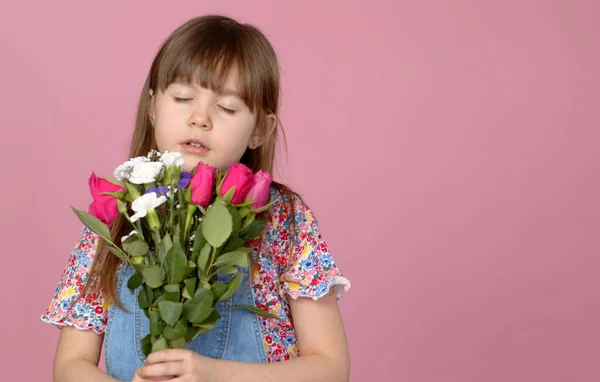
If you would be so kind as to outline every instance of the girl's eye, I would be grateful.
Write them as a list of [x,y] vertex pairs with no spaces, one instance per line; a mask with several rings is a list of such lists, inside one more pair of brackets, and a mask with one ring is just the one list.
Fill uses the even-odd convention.
[[218,107],[222,109],[222,110],[228,114],[232,115],[237,111],[229,109],[228,109],[222,106],[218,105]]
[[174,97],[175,102],[179,103],[183,103],[191,100],[191,98],[186,98]]

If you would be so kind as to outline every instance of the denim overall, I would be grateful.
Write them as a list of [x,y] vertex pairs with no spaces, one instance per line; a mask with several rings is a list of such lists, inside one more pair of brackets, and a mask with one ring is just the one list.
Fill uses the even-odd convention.
[[[228,307],[242,304],[246,305],[255,306],[253,294],[249,281],[248,270],[244,269],[244,279],[240,287],[232,297],[217,303],[216,308],[221,317],[217,322],[213,330],[201,335],[197,336],[188,348],[202,355],[218,359],[252,362],[267,362],[266,355],[257,315],[245,309],[224,309]],[[140,340],[149,333],[149,321],[138,305],[138,298],[139,288],[132,294],[127,287],[127,282],[134,270],[128,265],[120,268],[117,274],[117,295],[126,311],[114,306],[110,310],[104,341],[104,346],[106,370],[109,375],[120,380],[131,381],[137,369],[143,365],[146,359],[141,349]],[[226,282],[231,279],[233,275],[218,275],[219,280]]]

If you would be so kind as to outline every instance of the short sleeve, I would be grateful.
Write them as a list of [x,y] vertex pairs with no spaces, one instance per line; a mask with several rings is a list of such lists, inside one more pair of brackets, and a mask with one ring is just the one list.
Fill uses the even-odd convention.
[[104,333],[106,327],[110,304],[104,299],[100,290],[89,290],[82,296],[83,290],[89,278],[91,267],[95,257],[99,239],[97,234],[85,227],[74,246],[69,260],[63,272],[48,308],[41,317],[42,321],[53,324],[58,327],[73,326],[81,330],[91,329],[98,334]]
[[[342,274],[322,237],[316,217],[310,208],[298,196],[294,196],[294,207],[293,212],[288,204],[281,198],[275,201],[273,218],[277,223],[277,231],[282,250],[279,257],[285,259],[280,275],[280,294],[283,299],[287,295],[295,299],[299,297],[308,297],[316,300],[325,295],[332,289],[334,290],[338,301],[351,286],[350,281]],[[283,244],[293,232],[292,219],[294,219],[296,237],[293,249],[290,254],[289,246]]]

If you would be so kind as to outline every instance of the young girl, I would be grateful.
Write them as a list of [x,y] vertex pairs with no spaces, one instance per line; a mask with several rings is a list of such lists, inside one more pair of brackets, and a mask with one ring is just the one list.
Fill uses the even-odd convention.
[[[133,270],[106,250],[105,243],[94,233],[85,227],[77,242],[51,302],[42,319],[61,328],[54,364],[54,381],[168,380],[175,381],[347,381],[349,377],[349,358],[345,334],[337,303],[350,284],[341,274],[321,236],[314,214],[295,193],[281,184],[273,183],[270,196],[273,203],[262,236],[252,242],[251,270],[246,272],[243,286],[229,299],[220,303],[220,309],[239,304],[251,304],[277,315],[280,320],[262,318],[244,309],[225,309],[213,330],[196,338],[187,349],[163,350],[144,357],[139,342],[148,332],[148,321],[137,303],[137,290],[133,295],[125,285]],[[161,47],[153,62],[141,93],[129,157],[145,155],[152,149],[178,151],[185,157],[184,171],[190,171],[199,161],[225,170],[233,163],[242,162],[254,171],[272,172],[278,127],[279,79],[278,63],[273,49],[263,34],[255,27],[221,16],[204,16],[189,21],[174,31]],[[112,225],[112,237],[116,240],[128,232],[124,222],[119,217]],[[98,368],[99,357],[104,346],[107,375]]]

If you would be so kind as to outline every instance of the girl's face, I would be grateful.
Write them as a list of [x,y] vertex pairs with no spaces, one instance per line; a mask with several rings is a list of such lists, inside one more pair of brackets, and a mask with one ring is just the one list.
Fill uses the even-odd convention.
[[231,72],[226,82],[222,95],[195,84],[176,82],[169,85],[164,92],[150,92],[151,101],[148,116],[155,121],[155,137],[158,151],[180,151],[185,161],[181,171],[191,171],[199,161],[225,171],[231,164],[239,161],[247,148],[255,149],[261,142],[260,136],[254,134],[256,122],[256,117],[237,94],[238,89],[235,72]]

